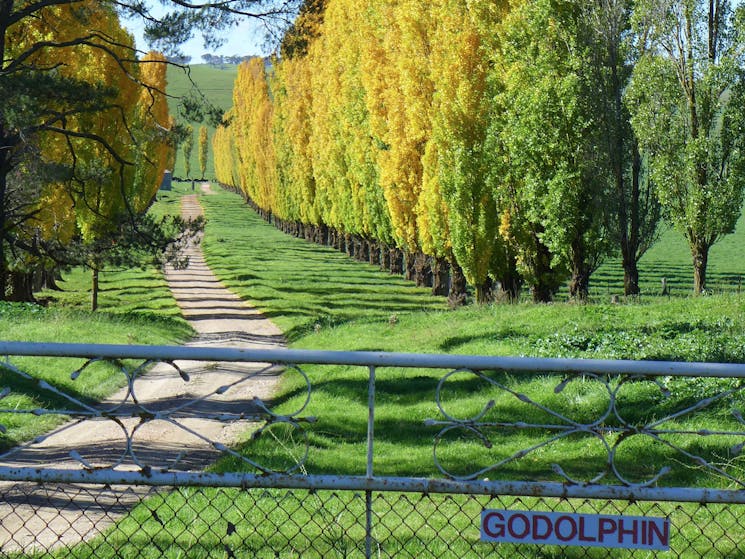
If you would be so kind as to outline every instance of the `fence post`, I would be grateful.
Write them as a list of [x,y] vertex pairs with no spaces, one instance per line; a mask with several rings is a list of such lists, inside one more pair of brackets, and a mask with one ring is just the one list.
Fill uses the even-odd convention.
[[[367,441],[367,462],[366,475],[369,480],[373,477],[374,422],[375,392],[375,382],[376,368],[370,365],[369,370],[368,403],[368,418]],[[366,532],[365,555],[367,559],[372,558],[372,545],[373,541],[372,534],[372,490],[366,490]]]

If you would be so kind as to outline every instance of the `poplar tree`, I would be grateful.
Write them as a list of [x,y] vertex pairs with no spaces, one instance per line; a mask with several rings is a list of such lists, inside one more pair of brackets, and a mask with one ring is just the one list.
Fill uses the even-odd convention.
[[591,71],[592,67],[588,46],[590,38],[582,1],[538,0],[524,3],[510,12],[502,27],[502,52],[504,84],[499,130],[507,164],[505,186],[513,206],[504,225],[508,223],[518,247],[523,271],[533,285],[534,300],[549,301],[566,275],[570,277],[570,295],[579,301],[588,300],[590,276],[610,249],[608,206],[611,180],[609,168],[598,147],[603,127],[599,118],[601,97]]
[[275,68],[272,81],[272,87],[275,110],[274,114],[273,137],[277,162],[278,186],[281,192],[280,213],[284,219],[297,220],[310,225],[321,225],[321,217],[315,200],[316,188],[312,165],[312,155],[310,143],[311,127],[310,121],[313,95],[310,82],[310,70],[306,54],[296,53],[292,57],[283,59]]
[[260,58],[254,58],[239,65],[234,91],[234,130],[236,147],[241,156],[239,161],[240,187],[248,197],[254,201],[265,212],[273,211],[276,192],[276,164],[271,133],[273,108],[270,98],[264,61]]
[[188,179],[191,177],[191,157],[193,152],[194,142],[194,128],[188,124],[185,127],[185,136],[182,142],[181,146],[184,159],[185,178]]
[[225,121],[218,126],[213,136],[212,145],[214,157],[215,172],[217,181],[225,185],[235,187],[239,185],[239,180],[236,167],[238,158],[234,157],[235,145],[233,129],[230,125],[234,110],[230,109],[225,115]]
[[725,0],[646,0],[635,3],[634,30],[644,51],[636,65],[626,100],[632,113],[632,123],[643,151],[650,161],[651,176],[666,216],[686,239],[692,256],[694,294],[700,294],[706,287],[709,250],[714,244],[733,231],[741,212],[745,182],[745,87],[743,59],[745,8]]
[[365,49],[363,53],[363,81],[366,91],[366,101],[370,117],[371,136],[376,147],[376,159],[379,172],[379,182],[385,197],[394,242],[407,253],[407,257],[410,261],[419,249],[416,208],[422,185],[422,159],[427,139],[428,116],[432,89],[427,70],[428,64],[426,39],[427,11],[426,4],[408,0],[376,2],[367,13]]
[[633,67],[645,47],[642,41],[635,41],[631,35],[631,19],[633,4],[632,0],[595,0],[584,3],[584,17],[589,25],[590,67],[600,102],[596,104],[601,131],[597,147],[610,171],[612,194],[609,198],[613,208],[611,229],[620,250],[624,275],[624,295],[635,295],[640,292],[638,262],[657,239],[657,230],[661,215],[660,206],[654,192],[653,182],[650,178],[648,160],[640,154],[638,141],[630,122],[631,116],[622,96],[628,89]]
[[201,178],[205,178],[206,174],[208,155],[208,150],[209,146],[208,139],[208,132],[206,126],[202,125],[204,126],[200,126],[199,133],[199,153],[198,151],[201,176],[200,174]]
[[433,66],[438,94],[437,110],[434,114],[438,158],[438,176],[447,213],[452,250],[469,283],[476,288],[477,303],[486,303],[489,291],[489,273],[494,268],[500,268],[494,257],[497,247],[498,207],[488,180],[494,157],[487,144],[487,133],[493,110],[491,100],[494,94],[489,78],[489,50],[484,43],[484,35],[478,28],[479,20],[477,8],[461,0],[445,0],[436,19],[440,28],[436,47],[439,51],[437,64]]

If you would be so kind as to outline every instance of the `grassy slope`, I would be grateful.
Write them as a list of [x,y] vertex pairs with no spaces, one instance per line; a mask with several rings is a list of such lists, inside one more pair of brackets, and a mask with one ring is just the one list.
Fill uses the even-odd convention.
[[[170,112],[179,120],[179,98],[190,92],[196,92],[195,85],[214,104],[224,110],[229,109],[232,105],[232,92],[237,70],[237,65],[229,65],[219,68],[204,64],[190,65],[188,74],[179,68],[170,67],[168,73],[168,92],[172,97],[169,101]],[[198,179],[200,172],[198,153],[198,131],[201,123],[190,123],[195,129],[194,147],[191,159],[191,176]],[[206,177],[214,177],[214,166],[211,145],[214,129],[208,126],[209,144],[207,170]],[[185,171],[183,154],[180,150],[176,158],[176,167],[174,171],[174,177],[185,177]]]

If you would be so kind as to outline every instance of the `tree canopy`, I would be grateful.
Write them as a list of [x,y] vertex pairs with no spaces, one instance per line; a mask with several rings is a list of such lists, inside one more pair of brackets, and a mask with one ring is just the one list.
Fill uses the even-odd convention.
[[[166,14],[156,17],[146,1],[43,0],[1,0],[0,5],[0,165],[0,298],[25,296],[8,281],[13,275],[74,260],[65,248],[76,238],[91,243],[117,230],[124,219],[135,228],[154,198],[167,162],[173,161],[176,127],[166,105],[166,66],[178,58],[178,44],[201,32],[207,44],[219,45],[221,30],[242,18],[253,17],[267,24],[287,25],[294,13],[295,2],[227,1],[218,3],[165,1]],[[136,51],[132,38],[122,25],[122,18],[142,18],[152,45],[170,56]],[[216,112],[210,108],[202,115]]]

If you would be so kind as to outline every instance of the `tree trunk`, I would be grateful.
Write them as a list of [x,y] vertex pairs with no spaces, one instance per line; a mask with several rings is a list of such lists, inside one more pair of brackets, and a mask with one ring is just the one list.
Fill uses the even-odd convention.
[[42,270],[42,282],[44,288],[56,291],[64,291],[56,282],[58,278],[61,278],[57,269],[53,270]]
[[10,277],[10,292],[7,296],[6,300],[14,302],[31,302],[35,304],[36,300],[33,294],[33,273],[12,271],[9,275]]
[[493,301],[493,292],[494,284],[491,278],[487,277],[483,282],[475,286],[476,292],[476,301],[478,305],[483,305]]
[[514,303],[518,302],[522,285],[522,279],[517,269],[517,263],[515,258],[510,258],[509,265],[498,280],[500,285],[500,290],[497,298],[501,301],[505,300],[510,303]]
[[624,294],[628,296],[638,295],[640,293],[639,282],[639,273],[637,263],[635,260],[628,262],[624,262]]
[[[5,258],[5,244],[4,240],[5,236],[6,208],[7,174],[9,171],[7,168],[7,156],[3,156],[0,165],[0,300],[6,300],[8,273]],[[1,131],[3,126],[0,126]]]
[[701,295],[706,288],[706,279],[708,260],[709,245],[703,242],[698,242],[693,244],[691,249],[693,262],[694,274],[694,295]]
[[390,273],[399,275],[403,274],[404,267],[403,264],[403,253],[397,248],[392,248],[389,250],[390,262]]
[[356,257],[358,261],[364,262],[368,262],[370,257],[369,252],[369,244],[366,239],[356,235]]
[[414,281],[418,287],[430,287],[432,284],[432,277],[431,262],[429,257],[420,251],[413,256],[414,274]]
[[381,244],[380,253],[380,266],[381,270],[385,270],[387,271],[391,270],[391,249],[387,245]]
[[91,301],[91,310],[96,311],[98,307],[99,280],[99,271],[96,267],[92,271],[92,278]]
[[449,266],[447,260],[443,258],[433,258],[431,262],[432,284],[432,294],[435,296],[447,296],[449,288]]
[[410,252],[405,252],[405,271],[404,275],[406,280],[410,281],[414,281],[416,273],[415,266],[415,260],[414,255]]
[[380,265],[381,261],[381,249],[380,244],[377,240],[370,239],[368,242],[368,255],[369,257],[368,262],[373,265]]
[[465,276],[462,269],[453,258],[450,260],[451,276],[450,286],[448,296],[448,305],[452,308],[460,307],[466,304],[467,298],[467,284]]
[[570,296],[572,298],[578,302],[585,303],[589,300],[589,273],[585,266],[573,267],[572,276],[569,286]]
[[628,296],[640,294],[639,281],[638,260],[640,256],[639,252],[641,219],[640,214],[640,204],[641,156],[637,145],[635,142],[633,151],[631,189],[629,216],[624,212],[621,218],[629,221],[629,228],[627,233],[626,224],[622,223],[623,228],[622,245],[622,257],[624,272],[624,294]]
[[536,248],[536,257],[534,266],[535,282],[531,289],[533,301],[537,303],[547,303],[552,301],[556,288],[556,274],[551,268],[551,262],[552,256],[550,250],[538,239],[537,235],[533,235]]
[[589,290],[590,268],[586,260],[586,253],[584,244],[581,238],[576,238],[572,245],[572,275],[569,286],[570,297],[579,302],[586,303],[589,298]]
[[350,257],[354,257],[355,253],[354,246],[354,240],[351,234],[348,233],[344,235],[345,250],[346,254]]

